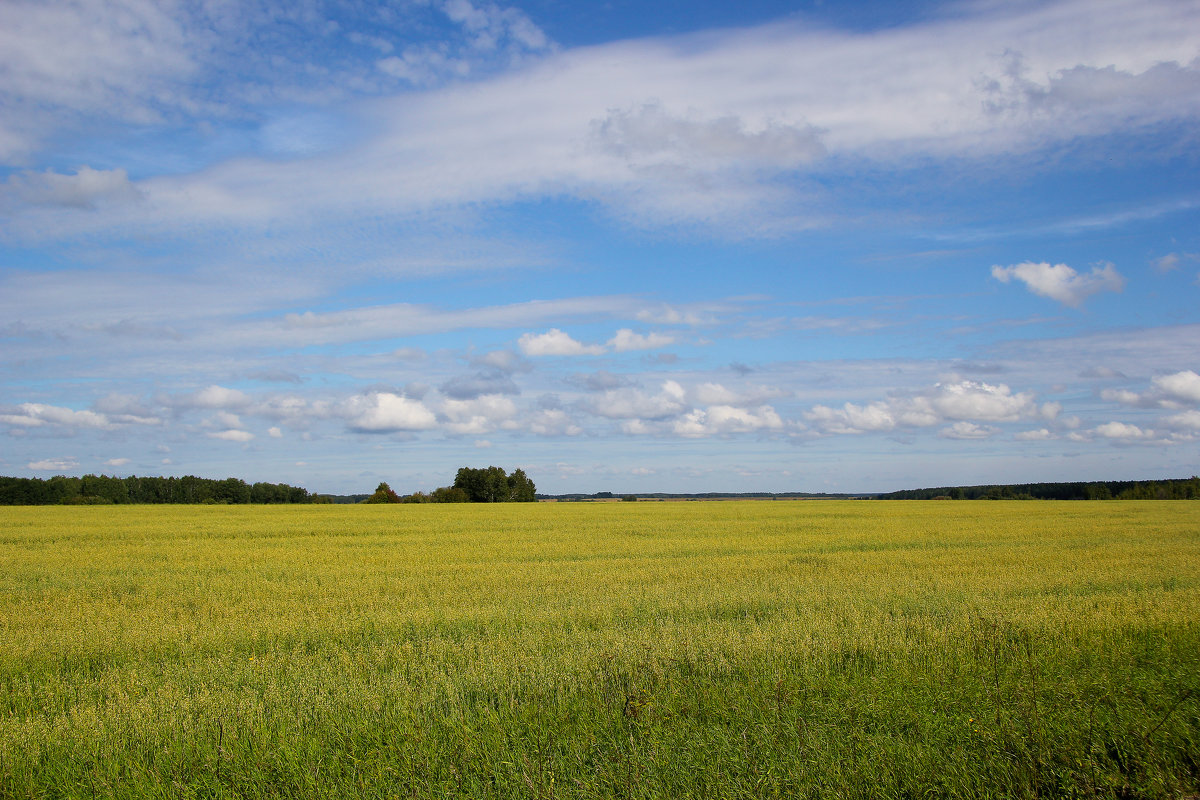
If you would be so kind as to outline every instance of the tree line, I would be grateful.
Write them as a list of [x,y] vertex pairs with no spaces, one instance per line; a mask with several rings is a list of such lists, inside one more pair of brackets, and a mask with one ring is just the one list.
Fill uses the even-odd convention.
[[328,502],[325,498],[310,493],[301,487],[263,482],[249,484],[238,478],[208,479],[194,476],[172,477],[121,477],[89,474],[81,477],[55,476],[47,479],[10,477],[0,477],[0,505],[109,504],[297,504]]
[[475,468],[463,467],[458,470],[453,485],[436,489],[430,493],[418,492],[402,496],[393,491],[386,482],[381,482],[373,494],[361,502],[371,504],[394,503],[457,503],[532,502],[536,500],[535,484],[522,469],[515,469],[511,475],[500,467],[490,466],[486,468]]
[[1189,479],[1166,479],[1162,480],[1052,483],[939,487],[899,491],[878,495],[877,499],[1046,499],[1064,500],[1200,499],[1200,477],[1194,476]]

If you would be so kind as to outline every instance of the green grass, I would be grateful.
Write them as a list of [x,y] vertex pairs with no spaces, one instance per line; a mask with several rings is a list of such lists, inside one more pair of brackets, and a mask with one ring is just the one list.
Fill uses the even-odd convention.
[[1183,797],[1200,791],[1200,508],[1189,502],[1068,503],[764,502],[460,506],[7,508],[0,511],[0,797]]

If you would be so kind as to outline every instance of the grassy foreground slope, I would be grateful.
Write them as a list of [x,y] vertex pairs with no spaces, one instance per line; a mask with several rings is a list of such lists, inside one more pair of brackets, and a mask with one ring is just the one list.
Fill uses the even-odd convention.
[[0,511],[0,797],[773,797],[1064,796],[1179,797],[1200,791],[1200,512],[1195,503],[981,503],[797,501],[663,504],[8,508]]

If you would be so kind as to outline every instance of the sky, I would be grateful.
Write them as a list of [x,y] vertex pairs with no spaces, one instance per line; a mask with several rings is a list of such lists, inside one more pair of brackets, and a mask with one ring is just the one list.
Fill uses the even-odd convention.
[[926,486],[1186,477],[1200,473],[1200,4],[1192,0],[628,2],[433,0],[7,0],[0,4],[0,475],[184,475],[291,483],[319,493],[368,493],[382,480],[404,494],[450,484],[459,466],[523,467],[541,492],[874,492]]

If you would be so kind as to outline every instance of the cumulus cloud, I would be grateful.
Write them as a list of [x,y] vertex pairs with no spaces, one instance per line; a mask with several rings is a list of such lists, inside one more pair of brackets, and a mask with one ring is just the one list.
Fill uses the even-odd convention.
[[1014,437],[1017,441],[1046,441],[1056,439],[1056,435],[1046,428],[1042,428],[1034,430],[1024,431],[1015,434]]
[[249,441],[255,438],[254,434],[244,430],[234,429],[222,430],[224,431],[212,432],[206,434],[208,437],[226,441],[243,443]]
[[372,392],[350,398],[342,404],[341,411],[351,430],[366,433],[384,433],[428,430],[437,426],[437,416],[422,402],[389,392]]
[[[1007,385],[973,381],[938,383],[924,392],[909,396],[898,396],[862,405],[846,402],[840,409],[818,404],[803,415],[818,431],[830,434],[855,434],[890,431],[899,427],[928,427],[950,421],[971,423],[988,422],[1009,422],[1025,419],[1053,419],[1060,411],[1060,404],[1050,403],[1038,406],[1032,393],[1024,392],[1014,393]],[[977,438],[983,427],[952,426],[948,429],[950,438]]]
[[1176,401],[1190,403],[1200,403],[1200,375],[1191,370],[1185,370],[1168,375],[1152,378],[1152,385],[1167,398]]
[[531,432],[540,436],[577,436],[583,433],[583,429],[562,409],[542,409],[529,418],[524,426]]
[[1104,400],[1130,406],[1141,406],[1152,407],[1157,405],[1157,400],[1148,393],[1144,395],[1127,389],[1106,389],[1101,391],[1100,396]]
[[599,345],[586,345],[576,340],[556,327],[546,332],[541,334],[526,333],[522,335],[518,341],[519,348],[525,355],[534,357],[542,356],[600,355],[605,352],[604,347]]
[[618,353],[631,351],[655,349],[673,344],[676,339],[672,336],[660,333],[638,334],[627,328],[623,328],[617,331],[614,337],[607,342],[608,346]]
[[132,461],[128,458],[112,458],[105,461],[105,465],[113,467],[119,467],[127,465]]
[[672,429],[677,435],[692,438],[714,435],[757,432],[766,430],[775,431],[784,428],[784,422],[774,408],[766,404],[754,409],[748,409],[725,405],[714,405],[704,409],[693,409],[673,424]]
[[1200,431],[1200,410],[1193,409],[1174,415],[1164,418],[1162,422],[1172,429],[1181,430]]
[[491,432],[498,427],[514,427],[513,420],[517,413],[517,408],[512,400],[499,394],[478,396],[469,400],[447,399],[441,406],[442,413],[446,419],[445,428],[448,432],[461,435],[478,435]]
[[78,460],[72,457],[66,457],[62,458],[54,458],[32,461],[27,464],[27,468],[31,470],[40,471],[65,472],[75,470],[79,465]]
[[1095,435],[1108,439],[1127,441],[1133,441],[1142,439],[1153,438],[1155,434],[1152,430],[1144,430],[1135,425],[1115,421],[1111,421],[1097,426],[1094,430]]
[[59,426],[65,428],[84,428],[106,430],[115,427],[106,415],[87,410],[81,411],[38,403],[24,403],[12,409],[10,413],[0,413],[0,423],[19,428],[50,426]]
[[943,438],[966,440],[977,440],[989,438],[1000,432],[995,426],[982,426],[971,422],[961,421],[939,431],[938,435]]
[[114,422],[153,425],[160,424],[161,420],[156,413],[136,396],[113,392],[96,399],[94,406],[95,410],[110,417]]
[[886,402],[878,402],[863,406],[847,402],[839,409],[821,405],[815,406],[804,414],[805,418],[821,431],[833,434],[855,434],[876,431],[891,431],[896,425],[896,418]]
[[1094,267],[1090,273],[1083,276],[1065,264],[1051,265],[1045,262],[1025,262],[1008,267],[992,266],[992,276],[1003,283],[1008,283],[1014,278],[1022,282],[1035,294],[1052,299],[1071,307],[1079,307],[1087,297],[1102,291],[1122,292],[1126,281],[1110,263]]
[[956,383],[938,384],[927,398],[931,406],[944,418],[961,420],[1012,421],[1025,417],[1042,415],[1050,417],[1056,416],[1060,407],[1056,404],[1048,404],[1040,409],[1035,404],[1033,394],[1025,392],[1014,394],[1007,385],[970,381]]
[[586,405],[594,414],[612,419],[633,419],[652,420],[663,419],[676,416],[686,408],[686,392],[680,384],[672,379],[661,383],[660,391],[650,394],[638,388],[615,389],[606,391],[600,396],[590,400]]
[[221,411],[213,415],[206,423],[214,427],[229,428],[239,428],[243,427],[241,419],[237,414]]
[[1128,389],[1107,389],[1101,392],[1102,399],[1124,405],[1143,408],[1158,407],[1176,408],[1186,405],[1200,404],[1200,375],[1192,370],[1183,370],[1177,372],[1152,378],[1150,389],[1144,392],[1138,392]]

